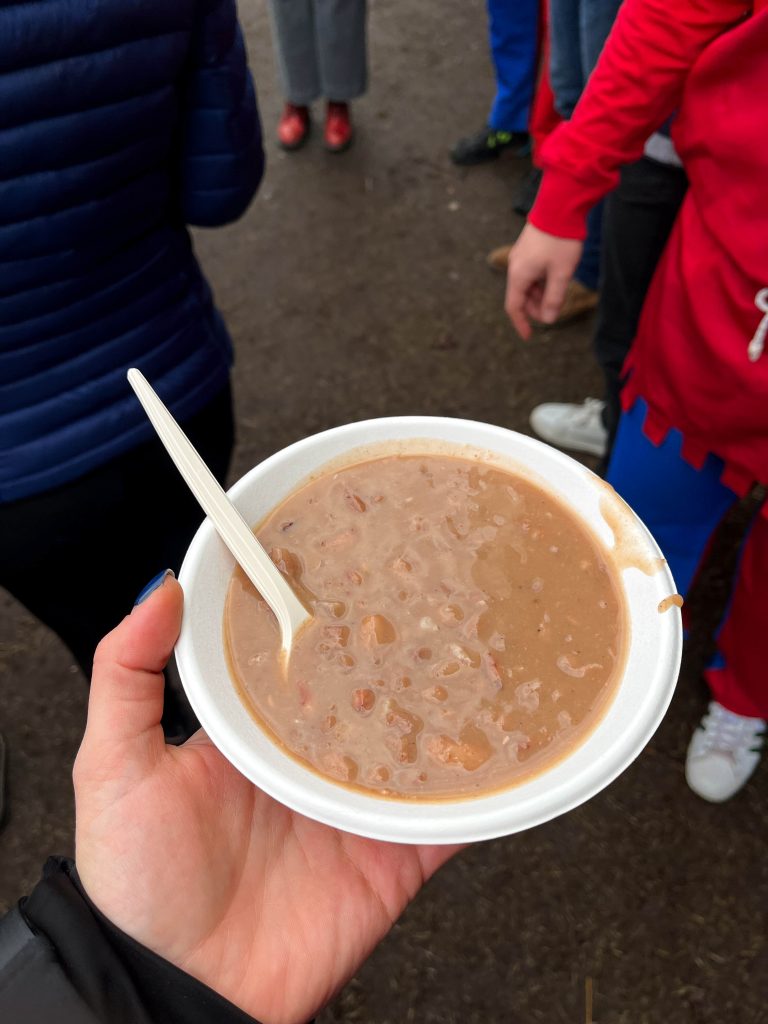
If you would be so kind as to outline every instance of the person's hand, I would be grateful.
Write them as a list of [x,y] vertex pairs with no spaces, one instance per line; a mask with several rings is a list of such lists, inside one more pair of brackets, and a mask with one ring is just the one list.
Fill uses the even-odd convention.
[[214,989],[264,1023],[305,1021],[346,982],[433,872],[455,852],[456,847],[417,847],[376,842],[340,832],[295,814],[256,788],[230,765],[201,731],[181,747],[166,746],[160,724],[163,701],[163,670],[179,632],[183,599],[179,584],[170,577],[102,642],[96,652],[86,731],[74,770],[77,816],[76,864],[83,886],[95,905],[121,930]]
[[527,340],[531,333],[531,319],[546,324],[553,323],[556,319],[563,302],[568,284],[581,258],[583,243],[577,240],[562,238],[545,233],[528,222],[521,233],[509,256],[505,309],[520,336]]

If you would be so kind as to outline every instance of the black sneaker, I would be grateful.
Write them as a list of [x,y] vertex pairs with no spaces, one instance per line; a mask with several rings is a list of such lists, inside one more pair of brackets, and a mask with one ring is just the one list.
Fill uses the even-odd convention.
[[542,171],[533,166],[521,183],[513,204],[513,210],[521,216],[526,217],[530,212],[534,204],[540,185],[542,177]]
[[451,159],[456,165],[466,166],[479,164],[498,158],[503,151],[510,150],[516,156],[526,156],[530,151],[530,140],[528,132],[517,132],[497,131],[485,126],[473,136],[460,139],[451,151]]

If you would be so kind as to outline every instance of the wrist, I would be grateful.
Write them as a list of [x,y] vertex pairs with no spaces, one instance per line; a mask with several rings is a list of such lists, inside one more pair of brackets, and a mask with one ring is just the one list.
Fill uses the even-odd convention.
[[593,204],[591,197],[585,198],[579,181],[565,172],[551,168],[545,170],[536,200],[528,218],[529,222],[541,231],[556,237],[582,241],[587,237],[587,216]]
[[[123,933],[93,904],[83,888],[73,863],[65,858],[50,858],[45,866],[42,880],[21,905],[24,918],[33,932],[45,942],[68,986],[91,1011],[94,1020],[108,1022],[130,1018],[140,1024],[162,1021],[166,1024],[203,1024],[213,1020],[225,1024],[254,1024],[253,1019],[210,988]],[[38,1024],[54,1024],[41,1019]]]

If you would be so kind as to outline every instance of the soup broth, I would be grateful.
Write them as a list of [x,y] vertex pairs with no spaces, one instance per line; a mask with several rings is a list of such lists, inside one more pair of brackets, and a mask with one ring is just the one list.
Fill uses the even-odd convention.
[[625,626],[620,586],[597,543],[562,503],[523,477],[476,460],[441,455],[381,457],[317,477],[282,502],[255,532],[315,616],[296,639],[286,673],[280,665],[280,632],[272,612],[239,568],[233,574],[226,603],[224,633],[230,668],[239,693],[258,723],[292,755],[330,779],[390,798],[459,799],[510,786],[562,759],[584,740],[608,704],[621,674]]

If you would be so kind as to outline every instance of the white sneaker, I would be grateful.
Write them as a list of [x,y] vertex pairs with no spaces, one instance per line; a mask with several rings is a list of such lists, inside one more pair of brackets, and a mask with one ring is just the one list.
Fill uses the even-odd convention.
[[559,447],[585,452],[602,457],[607,449],[608,433],[602,421],[602,414],[605,404],[602,400],[587,398],[581,405],[570,403],[545,403],[534,408],[530,416],[531,427],[544,440]]
[[766,723],[762,719],[742,716],[729,711],[717,702],[711,701],[708,711],[695,731],[689,745],[686,762],[686,779],[691,789],[701,797],[712,802],[723,802],[733,796],[747,781],[759,763],[764,740]]

